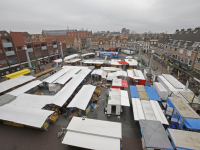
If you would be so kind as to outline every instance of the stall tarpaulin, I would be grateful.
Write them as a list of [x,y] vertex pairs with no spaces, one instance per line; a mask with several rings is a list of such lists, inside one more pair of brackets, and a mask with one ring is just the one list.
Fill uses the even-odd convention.
[[125,61],[118,61],[118,63],[123,65],[127,65],[130,64]]
[[167,134],[163,126],[160,121],[143,120],[139,120],[139,123],[141,128],[141,132],[143,136],[145,143],[146,148],[156,148],[160,149],[164,148],[169,149],[173,149],[173,148],[170,142]]
[[122,87],[128,87],[128,85],[127,80],[122,80]]
[[131,97],[134,98],[139,98],[139,96],[136,86],[130,86]]

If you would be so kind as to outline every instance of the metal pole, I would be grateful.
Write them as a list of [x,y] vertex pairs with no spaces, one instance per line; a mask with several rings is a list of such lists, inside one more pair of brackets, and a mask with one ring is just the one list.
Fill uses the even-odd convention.
[[147,73],[146,77],[147,75],[146,86],[150,86],[150,80],[152,76],[151,71],[152,67],[153,57],[154,50],[152,50],[151,53],[151,57],[150,62],[148,75]]
[[60,42],[61,53],[62,61],[63,67],[64,65],[64,59],[62,47],[62,42]]
[[32,76],[33,74],[32,68],[29,56],[26,45],[25,47],[26,55],[29,67],[31,74]]
[[141,61],[140,58],[141,45],[140,43],[139,50],[139,54],[137,62],[138,62],[137,67],[138,70],[140,70],[140,65],[139,65]]

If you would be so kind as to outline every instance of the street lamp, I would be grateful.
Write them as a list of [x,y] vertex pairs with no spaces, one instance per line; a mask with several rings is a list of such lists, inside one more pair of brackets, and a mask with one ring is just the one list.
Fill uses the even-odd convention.
[[25,50],[28,63],[31,74],[32,76],[33,74],[33,72],[30,60],[29,55],[27,50],[27,46],[25,44],[24,46],[24,50]]
[[64,59],[62,47],[62,42],[60,42],[61,54],[62,59],[61,57],[62,61],[63,67],[64,65]]
[[80,44],[80,40],[78,41],[79,45],[79,50],[81,56]]
[[154,50],[151,50],[151,57],[149,67],[149,71],[146,76],[147,76],[146,85],[146,86],[150,86],[150,80],[152,76],[151,71],[153,58]]
[[140,44],[139,49],[139,55],[137,60],[138,64],[137,65],[137,69],[140,70],[140,64],[141,60],[140,56],[141,48],[142,44]]

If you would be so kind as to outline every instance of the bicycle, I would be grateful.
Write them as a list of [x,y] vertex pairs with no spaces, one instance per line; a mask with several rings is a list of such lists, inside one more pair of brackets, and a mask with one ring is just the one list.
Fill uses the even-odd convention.
[[67,128],[62,128],[61,126],[61,131],[58,132],[58,138],[62,136],[64,132],[65,134],[67,130]]

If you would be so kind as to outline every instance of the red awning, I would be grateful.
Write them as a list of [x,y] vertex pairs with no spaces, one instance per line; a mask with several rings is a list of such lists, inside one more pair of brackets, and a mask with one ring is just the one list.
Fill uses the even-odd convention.
[[115,48],[109,48],[109,50],[115,50]]
[[127,80],[122,80],[122,87],[128,87],[128,85]]
[[118,63],[123,65],[127,65],[130,64],[125,61],[118,61]]

